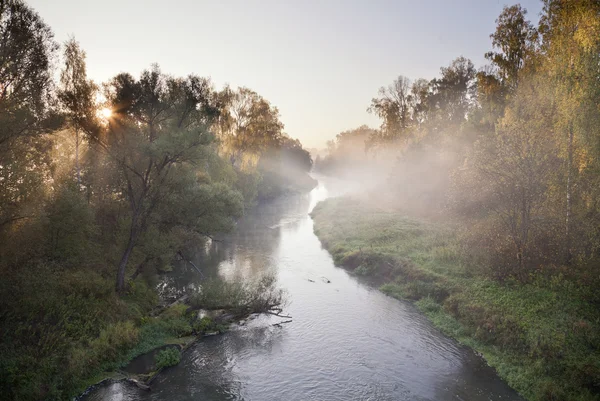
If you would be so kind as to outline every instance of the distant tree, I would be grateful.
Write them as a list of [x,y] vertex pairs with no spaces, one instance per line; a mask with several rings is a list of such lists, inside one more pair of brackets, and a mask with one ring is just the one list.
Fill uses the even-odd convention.
[[534,55],[537,48],[538,36],[538,32],[526,18],[527,10],[517,4],[509,7],[505,6],[502,12],[496,21],[497,26],[495,32],[490,35],[493,47],[499,49],[498,53],[493,51],[486,53],[485,57],[492,62],[496,68],[499,79],[503,86],[507,87],[509,91],[514,91],[518,85],[520,71],[524,68],[527,61]]
[[291,164],[291,167],[306,172],[310,172],[313,164],[313,161],[309,151],[305,150],[302,146],[301,142],[297,139],[293,139],[284,137],[282,141],[282,146],[281,151],[284,162]]
[[360,165],[364,165],[369,158],[370,147],[377,145],[381,138],[380,132],[365,125],[360,126],[360,127],[342,132],[336,135],[335,141],[327,141],[328,153],[326,157],[319,159],[318,163],[315,161],[315,169],[321,172],[328,173],[340,173],[347,169],[353,169]]
[[429,113],[435,115],[443,124],[448,123],[459,124],[467,118],[467,114],[474,101],[476,71],[472,62],[464,57],[461,56],[451,62],[450,66],[441,68],[441,77],[433,79],[430,84],[431,92],[428,97]]
[[381,131],[383,138],[381,139],[389,140],[401,137],[412,124],[411,105],[412,107],[411,84],[409,79],[403,76],[399,76],[390,86],[380,88],[378,97],[372,99],[371,104],[367,111],[376,115],[382,120]]
[[222,111],[217,125],[223,151],[229,159],[232,165],[240,167],[245,163],[256,165],[262,154],[273,149],[279,149],[282,143],[284,125],[280,120],[278,109],[270,104],[267,100],[248,88],[240,88],[236,91],[227,87],[220,94]]
[[413,83],[411,89],[412,116],[412,119],[415,124],[420,125],[426,122],[429,116],[429,100],[431,88],[430,83],[425,79],[420,78]]

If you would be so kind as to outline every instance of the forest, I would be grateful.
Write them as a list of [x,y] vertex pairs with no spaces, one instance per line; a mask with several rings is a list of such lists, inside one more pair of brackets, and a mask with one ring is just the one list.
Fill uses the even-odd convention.
[[599,211],[600,169],[600,2],[583,0],[545,0],[537,27],[528,20],[527,10],[519,5],[506,6],[496,21],[486,65],[479,68],[462,55],[440,69],[439,76],[430,80],[399,77],[372,99],[369,110],[381,119],[378,130],[364,126],[340,133],[328,146],[328,155],[315,159],[315,170],[329,175],[370,177],[379,183],[358,199],[329,200],[314,209],[315,231],[338,263],[359,274],[376,278],[385,293],[413,301],[445,332],[478,350],[511,386],[531,400],[600,400],[600,253]]
[[155,64],[137,75],[121,73],[104,83],[95,83],[87,77],[85,51],[74,38],[60,45],[42,18],[22,0],[1,0],[0,5],[0,275],[0,399],[67,399],[84,389],[97,374],[123,362],[124,355],[136,356],[154,339],[180,333],[181,328],[147,324],[149,312],[157,305],[156,273],[170,270],[175,260],[187,250],[233,228],[238,218],[255,204],[287,193],[310,191],[317,183],[308,175],[313,161],[300,142],[286,135],[277,108],[249,88],[215,88],[210,80],[193,74],[183,77],[170,76]]

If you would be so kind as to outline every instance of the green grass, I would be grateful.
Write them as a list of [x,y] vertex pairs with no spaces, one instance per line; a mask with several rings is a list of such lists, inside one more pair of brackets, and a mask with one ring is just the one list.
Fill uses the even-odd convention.
[[559,277],[541,278],[532,284],[510,282],[502,284],[487,278],[480,266],[475,266],[463,252],[457,230],[450,224],[434,223],[408,216],[396,211],[388,211],[374,208],[352,198],[336,198],[320,203],[312,213],[315,224],[315,232],[338,264],[360,275],[369,277],[381,285],[381,290],[391,296],[412,301],[442,332],[479,351],[507,382],[529,400],[600,400],[600,311],[581,294],[590,293]]
[[1,304],[5,307],[0,313],[0,393],[5,399],[22,400],[38,399],[51,400],[71,399],[90,385],[108,377],[113,377],[115,372],[137,356],[170,342],[175,338],[193,334],[190,319],[185,315],[186,305],[177,305],[167,310],[158,317],[146,317],[158,301],[156,293],[140,279],[125,298],[119,298],[114,292],[112,277],[105,277],[91,269],[84,271],[74,271],[50,265],[37,265],[10,272],[5,272],[4,281],[0,281]]

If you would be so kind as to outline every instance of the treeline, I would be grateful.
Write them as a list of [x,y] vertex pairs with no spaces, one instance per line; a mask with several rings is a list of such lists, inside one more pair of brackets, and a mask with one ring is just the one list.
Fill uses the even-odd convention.
[[147,312],[156,305],[156,272],[168,270],[179,253],[214,235],[231,229],[245,208],[255,203],[290,191],[308,191],[316,184],[307,174],[313,163],[307,150],[285,134],[277,109],[261,96],[247,88],[216,90],[209,80],[195,75],[174,77],[153,66],[136,77],[123,72],[99,86],[87,77],[85,52],[73,38],[60,47],[42,18],[21,0],[0,1],[0,276],[0,393],[3,399],[66,399],[86,381],[136,342]]
[[490,64],[477,70],[470,60],[460,57],[441,69],[439,77],[431,80],[420,79],[412,81],[402,75],[372,100],[369,110],[381,118],[383,124],[376,131],[364,127],[340,134],[329,146],[329,156],[318,160],[315,169],[329,173],[352,159],[369,167],[371,160],[388,160],[388,188],[394,188],[389,197],[399,205],[422,213],[454,215],[465,224],[465,241],[493,277],[503,280],[511,278],[526,282],[541,271],[576,276],[579,281],[596,276],[600,241],[598,203],[600,176],[600,3],[588,0],[545,0],[538,27],[527,20],[527,11],[519,5],[504,8],[491,35],[493,49],[484,55]]
[[329,156],[316,161],[315,169],[328,173],[360,171],[356,165],[376,174],[367,184],[382,177],[387,181],[356,202],[350,199],[330,200],[313,211],[317,232],[338,263],[360,274],[375,276],[387,284],[382,289],[392,296],[412,300],[440,329],[481,351],[507,382],[530,400],[600,400],[600,290],[600,211],[598,201],[600,194],[600,2],[593,0],[544,0],[539,24],[533,25],[520,5],[505,7],[491,36],[492,48],[485,56],[490,64],[478,69],[464,56],[454,60],[434,79],[412,81],[402,76],[381,90],[368,109],[383,121],[376,131],[363,127],[339,135],[329,146]]

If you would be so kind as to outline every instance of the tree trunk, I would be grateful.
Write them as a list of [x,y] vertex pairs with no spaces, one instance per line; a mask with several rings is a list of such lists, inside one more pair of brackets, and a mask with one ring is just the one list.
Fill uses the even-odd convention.
[[519,274],[524,274],[525,262],[525,253],[527,245],[528,239],[529,220],[527,199],[525,187],[521,187],[521,234],[519,250],[519,267],[520,269]]
[[572,176],[573,150],[573,131],[572,124],[569,125],[568,150],[567,175],[566,194],[566,206],[565,229],[565,264],[570,264],[572,256],[571,253],[571,232],[570,228],[571,222],[571,208]]
[[118,268],[116,286],[116,290],[119,295],[123,295],[125,288],[125,274],[128,260],[135,245],[135,232],[133,228],[132,228],[128,242],[127,246],[120,260]]
[[81,188],[81,178],[80,174],[79,155],[79,131],[77,128],[75,131],[76,147],[75,152],[76,150],[76,161],[75,159],[76,167],[76,172],[77,178],[78,190],[82,189]]
[[147,256],[137,267],[133,274],[131,275],[130,280],[130,281],[134,281],[137,277],[143,270],[145,267],[147,263],[149,263],[152,258],[148,256]]

